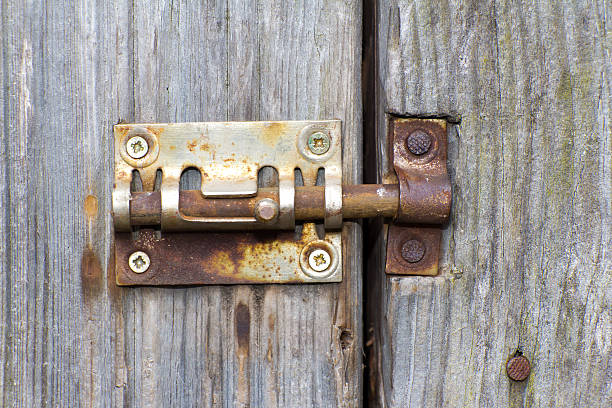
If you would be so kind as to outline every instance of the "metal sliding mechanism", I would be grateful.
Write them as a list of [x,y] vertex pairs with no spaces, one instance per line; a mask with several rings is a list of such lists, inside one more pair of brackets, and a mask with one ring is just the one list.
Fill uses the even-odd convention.
[[[381,216],[405,224],[417,223],[440,224],[448,218],[450,203],[450,188],[445,166],[446,144],[445,126],[438,123],[414,127],[419,131],[414,151],[408,139],[401,141],[404,147],[393,148],[394,161],[397,178],[380,185],[342,185],[341,121],[241,122],[158,124],[120,124],[115,126],[115,180],[113,198],[116,279],[119,285],[183,285],[206,284],[337,282],[342,281],[342,221],[348,219]],[[422,255],[402,258],[386,268],[392,273],[424,274],[436,274],[439,235],[429,236],[427,227],[389,232],[390,243],[397,241],[396,235],[422,244],[412,244]],[[199,180],[198,190],[181,189],[181,179],[190,168]],[[399,252],[400,257],[407,251],[404,244]]]

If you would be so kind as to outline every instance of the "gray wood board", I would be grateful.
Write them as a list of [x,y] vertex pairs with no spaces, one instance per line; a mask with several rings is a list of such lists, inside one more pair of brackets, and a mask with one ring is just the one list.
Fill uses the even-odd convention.
[[352,1],[274,3],[263,1],[171,2],[135,0],[110,2],[64,1],[36,2],[7,1],[2,3],[2,66],[0,169],[0,361],[0,398],[3,406],[359,406],[362,394],[361,235],[359,224],[349,223],[344,228],[345,267],[343,284],[174,288],[117,288],[113,280],[111,200],[112,178],[112,125],[118,122],[161,122],[243,120],[342,119],[344,128],[344,182],[361,182],[361,103],[359,90],[361,51],[361,5]]
[[[449,167],[454,189],[452,219],[443,237],[442,274],[438,277],[382,278],[384,257],[380,245],[368,274],[373,290],[368,299],[368,325],[371,329],[372,401],[383,407],[452,407],[465,406],[610,407],[612,400],[612,379],[610,372],[612,345],[611,287],[612,201],[610,102],[610,40],[607,25],[609,5],[602,1],[442,1],[377,1],[377,79],[378,155],[385,150],[385,112],[419,116],[461,116],[461,123],[450,127]],[[505,374],[505,362],[519,347],[532,363],[532,374],[524,383],[511,382]],[[388,171],[387,162],[378,171]]]

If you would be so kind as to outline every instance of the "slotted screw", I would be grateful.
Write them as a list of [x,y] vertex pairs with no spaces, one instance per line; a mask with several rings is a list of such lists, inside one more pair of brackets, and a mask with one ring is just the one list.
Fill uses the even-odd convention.
[[129,156],[135,159],[139,159],[143,157],[148,153],[149,147],[147,141],[143,137],[139,136],[133,136],[127,141],[126,145],[126,149]]
[[133,272],[138,273],[143,273],[149,269],[150,263],[150,258],[145,252],[141,251],[136,251],[129,256],[128,263],[130,268]]
[[406,139],[406,146],[411,153],[418,156],[422,155],[428,152],[431,147],[432,142],[431,137],[429,134],[421,130],[416,130],[409,135]]
[[323,132],[315,132],[309,136],[308,141],[308,147],[310,151],[314,154],[319,155],[325,154],[330,148],[330,144],[331,144],[329,135]]

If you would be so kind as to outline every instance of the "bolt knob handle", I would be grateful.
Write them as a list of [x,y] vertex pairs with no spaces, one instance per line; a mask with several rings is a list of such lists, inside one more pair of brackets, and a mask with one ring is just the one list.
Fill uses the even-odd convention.
[[268,223],[274,221],[278,217],[279,213],[279,206],[277,202],[271,199],[268,198],[260,200],[256,205],[255,208],[255,217],[259,222]]

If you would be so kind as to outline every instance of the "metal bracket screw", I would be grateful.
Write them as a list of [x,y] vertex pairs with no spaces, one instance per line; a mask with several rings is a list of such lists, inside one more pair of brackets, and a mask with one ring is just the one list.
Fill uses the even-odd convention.
[[320,132],[315,132],[309,136],[308,141],[308,147],[310,151],[314,154],[319,155],[325,154],[330,148],[331,143],[329,137],[326,133]]
[[431,136],[425,132],[421,130],[416,130],[409,135],[406,139],[406,146],[411,153],[418,156],[422,155],[428,152],[430,148],[432,143]]
[[129,266],[132,271],[136,273],[144,273],[149,268],[150,264],[150,259],[148,255],[144,252],[140,251],[136,251],[130,255],[128,260]]
[[425,247],[422,242],[412,239],[403,243],[401,250],[401,254],[404,260],[410,263],[416,263],[420,261],[424,257],[425,253]]
[[143,137],[139,136],[133,136],[127,141],[126,145],[126,149],[129,156],[135,159],[139,159],[143,157],[148,153],[149,147],[147,141]]
[[331,264],[331,258],[330,254],[326,251],[321,249],[316,249],[310,253],[308,260],[310,266],[314,271],[319,272],[326,270]]

